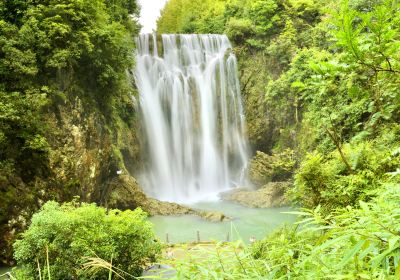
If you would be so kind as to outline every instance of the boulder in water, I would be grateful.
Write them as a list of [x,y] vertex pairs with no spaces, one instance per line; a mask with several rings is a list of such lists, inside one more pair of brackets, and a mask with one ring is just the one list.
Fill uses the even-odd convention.
[[206,212],[201,212],[200,215],[203,219],[213,222],[222,222],[231,220],[229,217],[225,216],[222,212],[214,211],[208,211]]
[[160,264],[156,264],[149,267],[142,273],[142,277],[146,277],[146,279],[168,279],[172,278],[176,276],[176,271],[173,267],[166,265]]
[[231,219],[220,212],[198,211],[182,205],[175,203],[160,201],[156,199],[148,197],[143,191],[133,176],[125,175],[121,175],[114,178],[107,186],[105,195],[103,197],[103,204],[109,208],[115,208],[123,210],[129,209],[133,209],[140,207],[152,216],[157,215],[196,215],[206,220],[214,222],[221,222]]
[[103,195],[103,203],[109,208],[115,208],[123,210],[140,207],[151,215],[171,215],[194,214],[197,212],[192,209],[175,203],[164,202],[151,198],[146,195],[133,177],[128,175],[121,175],[114,178],[107,186],[105,195]]
[[289,182],[271,182],[257,190],[254,190],[243,188],[234,189],[234,190],[222,193],[221,198],[228,201],[236,202],[243,205],[250,207],[259,208],[264,208],[279,207],[283,206],[288,205],[288,201],[284,195],[286,190],[290,187],[291,183]]

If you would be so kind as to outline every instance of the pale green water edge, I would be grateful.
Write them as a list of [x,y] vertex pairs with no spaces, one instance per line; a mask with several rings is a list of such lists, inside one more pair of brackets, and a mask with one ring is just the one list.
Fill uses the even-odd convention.
[[154,216],[149,219],[154,225],[155,232],[162,242],[167,240],[167,234],[170,243],[192,242],[197,240],[197,230],[200,236],[200,241],[209,241],[213,240],[222,241],[226,241],[229,233],[229,237],[230,241],[237,240],[240,236],[246,243],[253,237],[259,240],[279,226],[285,223],[290,224],[296,220],[296,216],[285,213],[294,209],[288,207],[264,209],[244,207],[238,204],[222,201],[204,202],[195,204],[190,206],[196,209],[214,211],[219,211],[232,218],[232,221],[222,222],[212,222],[206,221],[196,216],[189,215],[181,216]]

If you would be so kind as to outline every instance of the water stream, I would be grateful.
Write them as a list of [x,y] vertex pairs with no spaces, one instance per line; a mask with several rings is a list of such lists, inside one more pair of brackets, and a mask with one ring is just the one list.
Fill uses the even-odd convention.
[[225,35],[162,35],[161,42],[163,54],[159,54],[157,39],[155,35],[141,34],[137,42],[137,56],[135,76],[140,98],[139,102],[144,132],[143,139],[145,144],[144,151],[148,160],[148,165],[144,173],[139,179],[146,192],[150,195],[161,200],[185,203],[199,201],[211,195],[215,195],[222,191],[244,183],[245,178],[244,173],[248,159],[248,147],[245,128],[245,122],[241,100],[236,58],[231,50],[232,46]]

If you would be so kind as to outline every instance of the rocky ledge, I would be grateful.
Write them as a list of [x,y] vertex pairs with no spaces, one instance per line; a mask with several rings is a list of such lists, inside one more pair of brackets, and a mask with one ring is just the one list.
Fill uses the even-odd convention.
[[245,206],[256,208],[264,208],[279,207],[283,206],[288,205],[288,202],[284,195],[286,190],[292,184],[289,182],[271,182],[256,190],[245,188],[240,188],[225,192],[221,194],[221,198],[228,201],[236,202]]
[[108,208],[114,208],[124,210],[129,209],[133,209],[140,207],[151,215],[196,215],[206,220],[214,222],[220,222],[229,220],[229,218],[220,212],[198,211],[182,205],[175,203],[160,201],[156,199],[148,197],[143,191],[135,179],[135,178],[129,175],[120,175],[112,180],[107,186],[105,192],[102,203]]
[[193,209],[174,203],[164,202],[148,197],[143,191],[135,179],[135,178],[129,175],[120,175],[112,180],[107,187],[107,194],[103,196],[103,204],[108,208],[114,208],[124,210],[129,209],[133,209],[140,207],[151,215],[172,215],[195,214]]

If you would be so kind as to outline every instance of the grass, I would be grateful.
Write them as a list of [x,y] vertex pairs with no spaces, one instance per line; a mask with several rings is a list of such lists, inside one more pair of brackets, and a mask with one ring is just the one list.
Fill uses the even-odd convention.
[[128,276],[133,277],[131,278],[136,279],[138,278],[112,265],[112,257],[110,262],[96,256],[97,257],[89,257],[85,258],[86,262],[83,264],[82,269],[92,275],[96,274],[101,270],[105,269],[109,272],[108,276],[108,280],[111,280],[113,274],[119,278],[124,280],[126,279],[125,277]]

